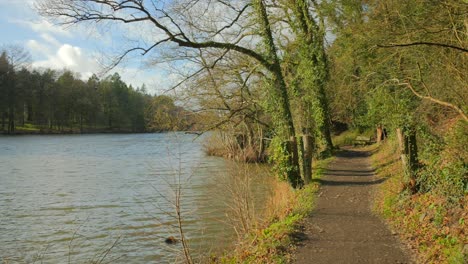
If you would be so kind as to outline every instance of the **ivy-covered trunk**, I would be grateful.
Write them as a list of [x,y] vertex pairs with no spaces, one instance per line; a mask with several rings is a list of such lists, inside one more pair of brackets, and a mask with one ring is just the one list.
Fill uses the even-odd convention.
[[324,47],[325,34],[326,30],[324,19],[319,12],[316,18],[312,17],[310,13],[310,5],[314,5],[317,10],[317,3],[314,2],[310,3],[304,0],[295,0],[293,9],[296,19],[294,25],[294,29],[297,34],[300,47],[300,55],[298,67],[298,74],[302,81],[302,88],[304,95],[300,100],[309,100],[308,104],[312,105],[311,113],[315,121],[315,126],[322,138],[325,145],[325,151],[329,152],[333,149],[333,145],[331,137],[329,103],[325,91],[325,87],[328,76],[328,67],[327,56]]
[[265,45],[266,54],[271,64],[270,71],[272,74],[273,79],[272,86],[273,97],[275,100],[278,107],[278,111],[272,114],[278,116],[275,118],[275,129],[278,135],[287,143],[287,147],[284,149],[287,162],[285,172],[288,181],[293,188],[299,188],[303,186],[303,181],[300,174],[299,155],[295,129],[292,116],[286,82],[283,75],[275,44],[274,43],[270,24],[265,6],[262,0],[254,0],[253,5],[256,11],[259,21],[261,34],[263,37]]
[[[298,146],[294,124],[287,91],[287,87],[282,74],[278,60],[277,68],[273,71],[275,80],[273,89],[275,90],[275,94],[278,100],[279,106],[279,115],[277,119],[279,120],[275,126],[277,126],[277,131],[284,139],[288,144],[285,155],[287,156],[288,162],[286,172],[288,181],[293,188],[299,188],[303,186],[303,181],[300,172],[299,155]],[[278,115],[278,112],[273,114]]]
[[325,151],[329,152],[333,149],[333,145],[331,137],[330,121],[331,121],[329,108],[328,110],[329,105],[328,100],[325,93],[325,80],[318,80],[316,84],[317,86],[317,91],[318,89],[317,95],[320,107],[320,111],[322,111],[322,120],[320,120],[320,124],[319,128],[325,144]]
[[311,183],[312,179],[312,161],[313,153],[314,141],[314,137],[307,133],[309,131],[306,131],[302,138],[302,145],[303,147],[302,152],[303,172],[303,176],[305,184]]

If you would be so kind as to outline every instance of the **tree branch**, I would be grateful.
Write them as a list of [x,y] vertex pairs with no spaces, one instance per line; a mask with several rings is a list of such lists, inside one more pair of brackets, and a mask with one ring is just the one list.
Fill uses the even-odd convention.
[[468,121],[468,118],[462,109],[461,109],[455,105],[444,101],[439,100],[430,96],[425,96],[418,93],[414,88],[410,82],[407,82],[402,84],[406,85],[410,90],[411,90],[413,94],[422,99],[430,101],[440,105],[445,106],[451,108],[456,111],[462,116],[465,121]]
[[442,43],[422,42],[410,42],[412,43],[393,44],[384,45],[378,44],[377,47],[384,48],[406,47],[411,46],[421,46],[419,45],[433,46],[447,48],[453,49],[464,52],[468,52],[468,49],[465,48],[452,45],[443,43]]

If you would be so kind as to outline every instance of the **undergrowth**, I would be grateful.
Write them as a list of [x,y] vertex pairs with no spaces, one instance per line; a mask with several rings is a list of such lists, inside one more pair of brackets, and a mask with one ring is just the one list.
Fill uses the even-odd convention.
[[[467,195],[456,192],[457,196],[445,186],[434,186],[430,189],[425,189],[414,195],[409,194],[404,192],[402,167],[398,156],[397,145],[391,138],[376,149],[376,153],[373,157],[378,176],[387,179],[377,190],[375,210],[385,218],[393,230],[397,230],[402,239],[417,252],[415,259],[420,263],[467,263],[468,234],[467,225],[468,227]],[[427,167],[433,174],[435,169]],[[421,171],[420,176],[428,172]]]

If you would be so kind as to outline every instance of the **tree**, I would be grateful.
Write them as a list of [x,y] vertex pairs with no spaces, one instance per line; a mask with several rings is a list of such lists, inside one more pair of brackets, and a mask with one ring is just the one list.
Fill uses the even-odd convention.
[[[184,52],[190,53],[199,49],[216,49],[228,52],[238,52],[254,59],[268,71],[269,75],[272,99],[278,102],[278,117],[275,121],[276,133],[285,141],[289,142],[284,154],[288,157],[287,172],[287,178],[293,187],[298,187],[302,185],[300,174],[298,153],[296,141],[296,133],[291,112],[287,88],[274,41],[269,18],[264,1],[258,0],[250,1],[238,1],[230,3],[223,1],[182,1],[167,3],[163,3],[156,1],[147,1],[131,0],[122,2],[94,0],[88,1],[80,1],[49,0],[40,2],[37,6],[42,15],[61,19],[62,24],[74,24],[84,22],[109,22],[141,25],[145,27],[149,26],[161,34],[156,34],[147,47],[137,46],[124,51],[115,61],[113,65],[120,62],[123,57],[132,52],[139,51],[143,54],[147,54],[158,47],[176,45]],[[248,38],[248,23],[253,22],[248,18],[248,14],[252,15],[257,22],[259,35],[264,42],[261,54],[249,45],[252,37]],[[199,9],[209,11],[213,16],[203,16],[195,11]],[[221,9],[224,16],[216,17]]]
[[[330,50],[333,55],[333,75],[329,93],[340,94],[333,104],[340,113],[342,120],[346,120],[361,128],[373,128],[381,124],[393,130],[398,137],[402,162],[406,176],[405,188],[413,193],[419,191],[420,187],[429,184],[422,178],[418,177],[424,169],[420,154],[421,148],[427,157],[429,149],[426,144],[419,144],[430,138],[444,138],[435,128],[452,119],[466,119],[467,94],[465,91],[468,84],[466,46],[466,4],[456,0],[438,1],[367,1],[357,2],[342,0],[328,1],[334,10],[339,10],[331,20],[337,37]],[[347,104],[340,102],[344,97]]]
[[291,0],[285,0],[278,3],[278,7],[281,11],[276,19],[287,22],[286,27],[294,33],[294,39],[286,41],[283,49],[284,55],[283,67],[286,74],[286,78],[293,107],[293,113],[295,117],[297,129],[302,137],[300,143],[303,177],[306,182],[310,182],[312,173],[312,154],[317,151],[316,147],[322,141],[324,148],[323,153],[330,154],[333,148],[331,137],[329,104],[325,88],[328,77],[328,61],[325,46],[325,35],[326,31],[325,16],[322,11],[323,7],[315,1]]
[[1,53],[0,60],[0,94],[3,94],[2,95],[0,99],[0,110],[2,117],[2,130],[5,130],[5,126],[6,120],[8,113],[7,114],[8,108],[8,86],[10,85],[11,73],[11,67],[8,61],[6,52],[5,51]]
[[53,103],[56,99],[52,95],[53,90],[55,89],[56,73],[55,71],[49,69],[41,73],[37,71],[33,71],[34,89],[34,94],[33,109],[37,109],[33,112],[35,113],[34,117],[35,123],[39,125],[41,128],[46,127],[51,127],[52,125],[53,113],[51,108]]
[[28,65],[30,58],[30,54],[21,47],[19,46],[6,46],[1,49],[0,66],[1,82],[0,86],[1,92],[4,96],[3,106],[2,125],[2,129],[4,130],[5,119],[8,118],[7,131],[8,135],[14,133],[15,129],[15,124],[16,114],[20,97],[19,93],[20,91],[16,78],[16,73]]
[[197,107],[195,111],[198,115],[203,115],[202,124],[206,126],[205,130],[218,129],[221,135],[215,139],[220,139],[222,144],[209,144],[212,153],[218,155],[252,162],[265,161],[265,135],[272,132],[270,120],[263,105],[266,91],[262,90],[263,80],[263,75],[257,64],[250,58],[246,56],[239,56],[225,55],[223,60],[218,62],[214,68],[208,66],[213,58],[212,54],[200,51],[198,62],[206,69],[188,82],[187,97],[196,102]]

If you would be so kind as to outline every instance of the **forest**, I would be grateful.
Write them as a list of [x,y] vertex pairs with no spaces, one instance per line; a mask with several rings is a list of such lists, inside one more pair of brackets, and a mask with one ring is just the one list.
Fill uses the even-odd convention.
[[155,132],[191,129],[190,112],[175,104],[175,99],[166,95],[150,95],[144,86],[136,88],[126,84],[116,72],[100,80],[96,75],[91,76],[87,81],[83,81],[79,75],[67,70],[59,71],[48,69],[28,69],[28,53],[20,47],[9,46],[0,55],[0,95],[1,131],[7,134],[24,133],[78,133],[101,132]]

